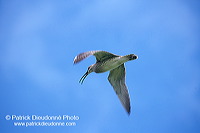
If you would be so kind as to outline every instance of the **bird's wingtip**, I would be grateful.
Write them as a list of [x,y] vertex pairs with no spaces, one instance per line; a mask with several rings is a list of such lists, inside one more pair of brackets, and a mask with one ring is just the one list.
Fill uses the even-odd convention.
[[130,116],[131,112],[129,112],[131,111],[127,112],[128,116]]
[[130,108],[126,110],[128,115],[129,117],[131,113],[131,109]]
[[73,61],[73,64],[77,64],[79,62],[77,58],[77,56],[76,56]]

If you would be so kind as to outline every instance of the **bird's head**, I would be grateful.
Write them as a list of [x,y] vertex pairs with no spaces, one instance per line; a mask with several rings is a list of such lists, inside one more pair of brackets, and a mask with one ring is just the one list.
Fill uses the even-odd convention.
[[80,83],[82,84],[84,80],[90,73],[94,71],[93,69],[94,67],[93,68],[94,63],[93,65],[89,66],[87,71],[81,78],[79,82]]
[[129,60],[134,60],[138,58],[138,56],[134,54],[129,54],[131,55],[128,55]]

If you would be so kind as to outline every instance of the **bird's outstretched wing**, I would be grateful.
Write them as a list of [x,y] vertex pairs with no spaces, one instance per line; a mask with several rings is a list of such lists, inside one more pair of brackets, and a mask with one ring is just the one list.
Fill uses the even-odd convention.
[[113,87],[124,108],[125,108],[128,114],[130,114],[130,99],[129,95],[128,90],[125,83],[125,72],[126,74],[124,64],[123,64],[118,67],[110,71],[108,78],[108,79],[110,83]]
[[108,59],[115,57],[120,57],[117,55],[115,55],[111,53],[104,51],[98,50],[96,51],[90,51],[82,53],[78,55],[74,58],[74,64],[75,64],[81,61],[91,55],[94,55],[96,58],[96,62],[100,62],[105,61]]

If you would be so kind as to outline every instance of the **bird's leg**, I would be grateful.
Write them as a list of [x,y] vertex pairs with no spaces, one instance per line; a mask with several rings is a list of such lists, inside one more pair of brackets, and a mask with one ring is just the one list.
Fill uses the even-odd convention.
[[87,76],[89,74],[88,71],[80,78],[82,79],[78,80],[80,81],[78,82],[82,84],[84,80]]

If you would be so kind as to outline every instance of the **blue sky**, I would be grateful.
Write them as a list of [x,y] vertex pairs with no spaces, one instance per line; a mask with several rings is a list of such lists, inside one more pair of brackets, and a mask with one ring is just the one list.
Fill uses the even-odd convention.
[[[142,0],[138,1],[134,0],[66,0],[48,1],[2,0],[0,6],[0,87],[1,91],[0,96],[0,132],[4,133],[13,132],[27,132],[31,133],[40,132],[57,132],[62,133],[66,132],[75,133],[79,132],[88,133],[99,133],[108,131],[118,133],[124,132],[129,133],[175,133],[179,132],[184,133],[199,133],[200,113],[200,45],[200,40],[199,36],[200,32],[199,1],[181,0],[148,1]],[[101,74],[91,73],[81,86],[78,81],[86,71],[88,66],[95,62],[95,58],[91,57],[76,65],[73,65],[73,59],[77,54],[91,50],[105,50],[119,55],[134,54],[138,55],[139,59],[132,61],[126,63],[126,82],[130,93],[132,110],[130,116],[127,115],[111,86],[107,80],[108,72]],[[12,125],[14,121],[5,119],[5,115],[51,115],[55,116],[60,115],[76,115],[80,118],[74,127],[17,127]]]

